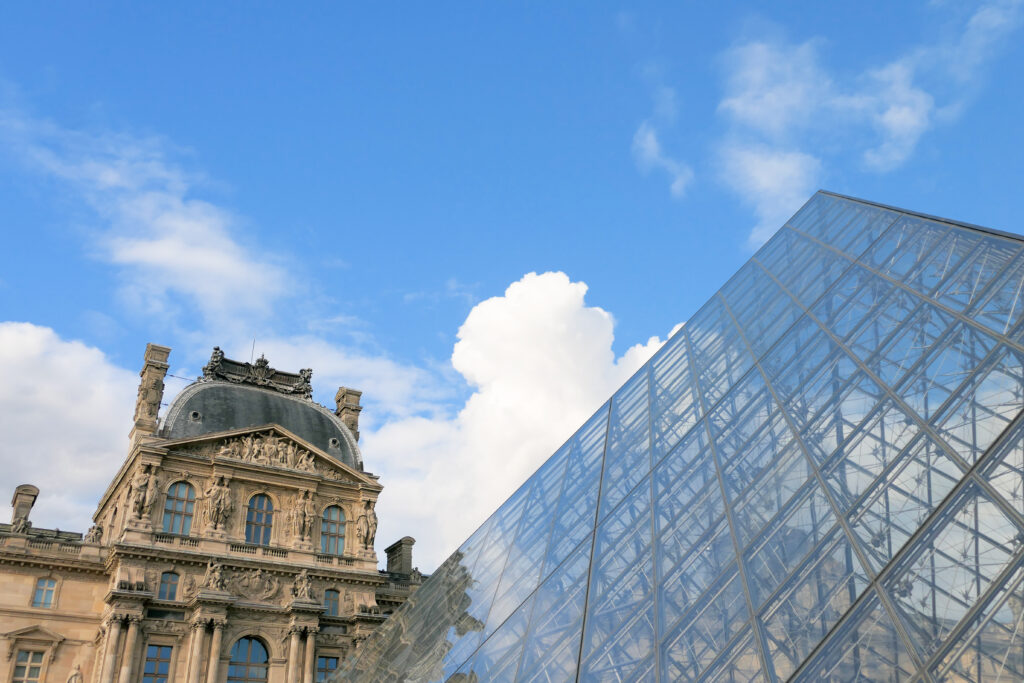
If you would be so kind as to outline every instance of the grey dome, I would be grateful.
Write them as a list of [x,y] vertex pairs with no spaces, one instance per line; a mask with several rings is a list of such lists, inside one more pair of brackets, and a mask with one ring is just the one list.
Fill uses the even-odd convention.
[[225,381],[207,380],[188,385],[174,400],[168,410],[160,434],[169,439],[188,438],[210,433],[271,424],[279,425],[340,461],[358,470],[362,470],[362,460],[353,435],[337,416],[327,409],[307,398],[283,394],[267,388],[237,384]]

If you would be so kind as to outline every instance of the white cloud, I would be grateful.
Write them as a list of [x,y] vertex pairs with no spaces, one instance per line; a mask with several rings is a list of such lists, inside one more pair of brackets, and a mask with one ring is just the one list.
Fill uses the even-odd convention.
[[616,358],[612,350],[614,320],[608,312],[585,304],[586,284],[572,281],[563,273],[530,274],[509,286],[503,296],[488,299],[476,305],[460,328],[452,359],[454,367],[475,390],[460,412],[447,418],[414,417],[389,422],[365,437],[364,447],[369,466],[380,472],[385,489],[380,501],[382,539],[409,533],[418,539],[417,562],[433,567],[509,496],[583,421],[663,343],[655,337]]
[[5,435],[0,455],[8,496],[19,483],[33,483],[42,491],[30,518],[36,526],[83,531],[88,527],[97,502],[126,456],[138,376],[115,365],[98,349],[76,341],[62,340],[52,329],[27,323],[0,322],[0,431]]
[[638,128],[634,135],[632,146],[632,151],[634,159],[641,170],[646,171],[657,169],[664,171],[669,177],[670,183],[670,192],[673,197],[682,197],[694,176],[694,172],[690,166],[667,155],[663,150],[657,136],[657,131],[650,122],[644,121]]
[[813,156],[796,151],[790,151],[766,145],[749,145],[731,144],[723,147],[721,154],[722,173],[727,183],[738,191],[754,208],[758,221],[748,237],[748,247],[755,248],[767,240],[807,199],[813,192],[820,173],[820,161]]
[[243,318],[261,318],[273,302],[287,293],[292,283],[282,266],[253,253],[239,242],[239,220],[230,212],[194,196],[198,180],[167,159],[167,144],[157,139],[141,139],[123,135],[82,133],[7,111],[0,113],[0,135],[34,168],[70,186],[97,212],[104,225],[94,236],[98,257],[119,267],[122,278],[121,296],[138,310],[161,316],[173,315],[181,309],[200,312],[207,322]]
[[[734,46],[724,54],[725,92],[718,109],[731,126],[719,145],[726,183],[752,205],[759,219],[748,240],[752,247],[761,244],[788,216],[782,207],[798,207],[823,173],[826,157],[853,152],[868,170],[887,173],[905,163],[913,154],[923,136],[938,123],[954,121],[972,95],[983,69],[1022,22],[1022,0],[996,0],[979,4],[954,36],[911,47],[895,59],[880,66],[867,68],[847,79],[836,78],[822,63],[820,38],[792,45],[783,41],[755,40]],[[766,183],[759,180],[767,168],[780,171],[780,177]],[[749,170],[736,165],[741,158],[754,163]],[[763,191],[767,183],[773,192]]]

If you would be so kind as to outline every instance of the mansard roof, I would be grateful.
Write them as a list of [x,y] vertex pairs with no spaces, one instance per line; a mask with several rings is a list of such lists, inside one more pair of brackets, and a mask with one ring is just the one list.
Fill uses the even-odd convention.
[[313,401],[310,381],[313,370],[303,369],[298,374],[275,370],[262,355],[255,363],[244,363],[226,358],[219,348],[215,347],[210,362],[203,369],[203,376],[180,392],[169,407],[159,435],[169,439],[181,439],[213,433],[271,424],[280,425],[337,460],[357,470],[362,470],[363,463],[355,438],[339,417],[323,406]]

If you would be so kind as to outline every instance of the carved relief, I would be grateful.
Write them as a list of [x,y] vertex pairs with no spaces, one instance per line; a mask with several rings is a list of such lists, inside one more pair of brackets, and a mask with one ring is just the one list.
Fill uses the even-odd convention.
[[227,478],[223,476],[213,476],[209,481],[203,496],[206,501],[205,514],[205,521],[208,528],[212,531],[222,531],[226,526],[230,518],[230,514],[234,507],[230,490],[227,484]]
[[298,446],[290,440],[279,437],[272,431],[264,433],[233,438],[222,443],[213,453],[216,457],[234,459],[256,464],[280,467],[312,473],[319,472],[314,454]]
[[277,594],[280,584],[277,578],[258,568],[245,571],[235,572],[227,582],[227,586],[230,591],[240,596],[255,600],[267,601],[272,599]]
[[312,583],[307,571],[303,568],[296,577],[292,587],[292,595],[296,600],[313,601]]
[[279,371],[269,366],[269,362],[263,354],[253,363],[245,363],[226,358],[220,347],[214,347],[210,360],[203,368],[203,381],[218,379],[238,384],[250,384],[270,388],[285,394],[297,394],[307,399],[311,399],[312,395],[311,379],[312,369],[301,369],[298,374]]

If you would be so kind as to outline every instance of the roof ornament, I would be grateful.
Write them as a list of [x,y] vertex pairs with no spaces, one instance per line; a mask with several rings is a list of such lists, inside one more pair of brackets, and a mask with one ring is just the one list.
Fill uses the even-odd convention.
[[311,383],[312,369],[302,369],[296,374],[277,370],[271,367],[263,354],[253,363],[241,362],[226,358],[223,351],[218,347],[214,347],[209,362],[203,368],[203,375],[200,381],[222,380],[238,384],[249,384],[268,388],[286,394],[297,394],[307,399],[312,399],[312,388]]

